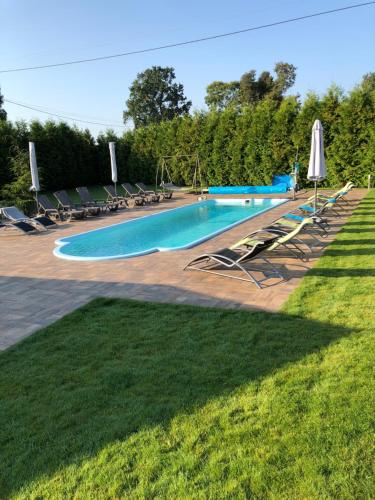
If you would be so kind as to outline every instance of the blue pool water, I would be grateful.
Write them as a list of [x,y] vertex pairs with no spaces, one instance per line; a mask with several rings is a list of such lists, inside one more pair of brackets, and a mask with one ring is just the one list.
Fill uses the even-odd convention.
[[60,239],[55,242],[59,246],[53,251],[57,257],[74,260],[99,260],[132,257],[158,251],[174,250],[191,247],[259,214],[288,201],[284,199],[254,199],[246,200],[212,199],[150,215],[91,231]]

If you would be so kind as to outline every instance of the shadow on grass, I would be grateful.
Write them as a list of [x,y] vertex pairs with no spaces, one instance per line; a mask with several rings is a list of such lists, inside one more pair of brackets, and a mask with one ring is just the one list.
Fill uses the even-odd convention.
[[373,246],[371,247],[360,248],[356,247],[351,249],[332,248],[328,248],[324,253],[325,256],[335,257],[346,256],[358,256],[375,255],[375,247]]
[[366,206],[364,207],[371,206],[375,206],[375,202],[369,200],[363,199],[361,202],[361,206]]
[[[375,238],[366,239],[360,238],[362,239],[346,239],[334,240],[330,242],[330,246],[335,247],[335,246],[356,245],[375,245]],[[344,231],[341,231],[341,234],[343,234],[347,231],[342,230]]]
[[[372,233],[375,232],[375,227],[373,226],[366,227],[366,226],[361,225],[361,228],[355,227],[346,228],[346,226],[345,226],[345,230],[341,230],[341,234],[349,233],[356,234],[363,234],[364,230],[368,233]],[[340,240],[340,242],[342,241],[346,241],[344,240]]]
[[[375,214],[375,210],[371,209],[366,209],[364,210],[359,210],[355,212],[355,215],[358,216],[374,216]],[[361,204],[361,209],[365,208],[362,205]]]
[[193,412],[213,398],[224,397],[251,381],[255,383],[283,367],[318,352],[339,339],[350,334],[353,330],[289,315],[180,306],[113,299],[97,299],[0,355],[0,451],[0,497],[7,497],[44,475],[50,476],[59,469],[94,456],[107,444],[124,440],[141,430],[158,426],[167,427],[174,416]]
[[[361,268],[325,268],[313,267],[308,272],[307,277],[316,276],[316,277],[337,278],[356,277],[371,278],[375,277],[375,269]],[[306,275],[306,271],[295,269],[289,271],[291,278],[295,278],[300,279]]]
[[364,229],[371,228],[374,226],[375,226],[375,221],[361,221],[349,220],[345,225],[345,229],[346,231],[347,227],[356,226],[360,226],[364,228]]

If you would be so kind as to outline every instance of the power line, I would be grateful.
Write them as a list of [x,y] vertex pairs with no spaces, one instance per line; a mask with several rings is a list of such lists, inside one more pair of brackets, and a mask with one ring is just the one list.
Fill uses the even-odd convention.
[[[13,96],[7,96],[7,100],[10,102],[14,102],[18,105],[23,105],[31,107],[40,112],[46,111],[52,114],[69,116],[69,118],[76,119],[81,119],[87,121],[93,121],[104,122],[108,123],[112,120],[103,117],[84,114],[63,110],[49,106],[42,105],[31,103],[24,102],[12,97]],[[123,126],[123,123],[116,123],[116,126]]]
[[273,27],[299,21],[326,15],[363,7],[375,4],[375,0],[363,3],[351,5],[343,7],[324,11],[274,22],[257,26],[220,34],[208,36],[181,42],[167,44],[149,48],[109,55],[91,58],[69,61],[58,63],[1,70],[0,73],[6,73],[32,70],[50,68],[85,63],[111,59],[162,50],[170,48],[183,46],[236,35],[244,33]]
[[116,127],[127,128],[123,125],[120,125],[104,123],[98,122],[88,121],[71,117],[65,115],[61,115],[42,110],[31,106],[7,99],[4,99],[4,102],[10,103],[15,105],[52,116],[57,117],[61,119],[66,119],[71,120],[77,122],[95,125],[100,125],[108,127]]

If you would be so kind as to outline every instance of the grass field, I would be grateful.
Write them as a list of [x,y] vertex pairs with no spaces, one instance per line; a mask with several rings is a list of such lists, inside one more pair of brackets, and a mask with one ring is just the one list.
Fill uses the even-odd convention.
[[279,314],[223,310],[106,299],[98,299],[0,355],[0,498],[6,498],[293,498],[375,498],[373,475],[374,452],[375,228],[375,192],[371,192],[323,256],[305,278]]

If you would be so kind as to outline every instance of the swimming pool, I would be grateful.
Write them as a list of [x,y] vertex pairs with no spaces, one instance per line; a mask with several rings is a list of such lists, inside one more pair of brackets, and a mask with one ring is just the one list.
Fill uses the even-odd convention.
[[135,257],[157,251],[167,251],[192,247],[257,215],[288,201],[287,199],[251,199],[247,200],[233,199],[211,199],[146,216],[60,239],[55,242],[58,246],[54,250],[54,255],[61,258],[73,260],[100,260]]

